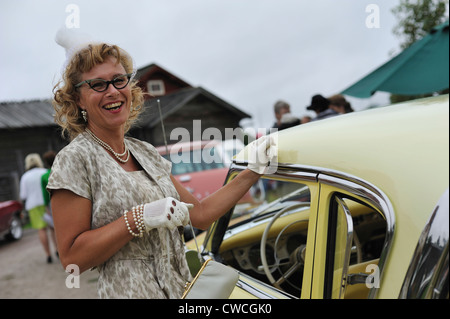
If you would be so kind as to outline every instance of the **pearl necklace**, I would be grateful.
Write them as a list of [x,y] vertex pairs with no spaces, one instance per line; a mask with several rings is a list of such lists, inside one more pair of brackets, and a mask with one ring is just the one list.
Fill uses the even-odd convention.
[[[121,163],[125,163],[129,160],[130,154],[130,153],[126,145],[124,143],[125,151],[121,154],[119,154],[114,151],[111,146],[110,146],[106,143],[100,139],[95,135],[87,128],[86,129],[86,130],[96,142],[107,150],[111,152]],[[125,159],[120,158],[126,155],[127,153],[127,158]]]

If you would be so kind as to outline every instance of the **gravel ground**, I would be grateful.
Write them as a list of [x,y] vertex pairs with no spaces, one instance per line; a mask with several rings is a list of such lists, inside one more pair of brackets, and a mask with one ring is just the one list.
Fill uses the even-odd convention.
[[57,258],[53,256],[53,263],[47,264],[45,253],[39,241],[37,231],[30,229],[26,229],[23,238],[14,242],[9,242],[4,240],[0,240],[0,299],[20,299],[24,298],[31,299],[97,299],[96,283],[98,276],[98,271],[87,271],[82,274],[79,279],[79,288],[67,288],[66,281],[73,286],[75,282],[71,276],[68,280],[69,274],[65,271]]

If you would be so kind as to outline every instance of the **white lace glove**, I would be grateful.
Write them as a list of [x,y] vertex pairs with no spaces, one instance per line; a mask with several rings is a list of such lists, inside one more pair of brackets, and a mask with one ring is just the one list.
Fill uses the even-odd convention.
[[193,204],[181,202],[172,197],[168,197],[157,201],[145,204],[143,210],[143,220],[146,231],[156,228],[165,227],[169,229],[173,229],[179,226],[184,226],[188,224],[190,219],[189,216],[189,209],[194,208]]
[[278,152],[277,142],[276,138],[272,135],[265,135],[254,141],[248,145],[248,168],[258,174],[273,173],[276,171]]

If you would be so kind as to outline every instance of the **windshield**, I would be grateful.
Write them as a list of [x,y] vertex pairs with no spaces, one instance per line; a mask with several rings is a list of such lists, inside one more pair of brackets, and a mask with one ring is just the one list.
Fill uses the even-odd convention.
[[224,168],[225,167],[218,153],[215,148],[205,148],[201,150],[199,149],[197,150],[185,151],[178,153],[171,153],[169,157],[168,153],[162,156],[172,162],[172,174],[175,175],[185,174],[207,170]]

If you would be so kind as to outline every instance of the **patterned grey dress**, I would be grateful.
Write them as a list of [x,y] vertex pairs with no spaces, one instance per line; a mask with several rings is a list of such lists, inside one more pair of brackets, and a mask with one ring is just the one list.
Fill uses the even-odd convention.
[[[134,206],[170,196],[179,199],[179,196],[170,178],[171,163],[160,156],[152,145],[126,136],[125,142],[131,153],[143,168],[142,171],[126,172],[108,153],[104,148],[97,144],[89,134],[81,133],[71,143],[58,153],[52,168],[47,188],[50,192],[57,189],[67,189],[82,197],[89,199],[92,203],[92,230],[101,227],[118,219],[124,212]],[[170,231],[164,228],[152,230],[142,238],[134,238],[107,261],[96,267],[99,271],[98,290],[99,298],[181,298],[186,281],[191,279],[187,264],[181,235],[177,229]]]

